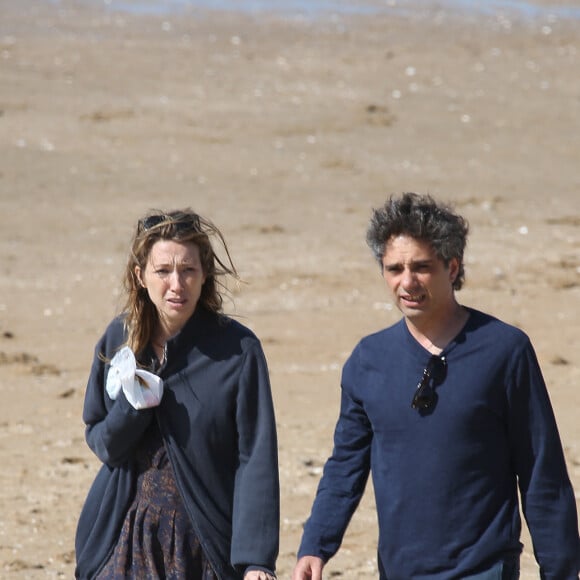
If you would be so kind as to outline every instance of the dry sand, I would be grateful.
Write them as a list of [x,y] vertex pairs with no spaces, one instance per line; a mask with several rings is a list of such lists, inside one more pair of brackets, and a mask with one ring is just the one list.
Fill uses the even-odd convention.
[[[245,281],[226,307],[260,335],[269,361],[279,426],[282,503],[280,578],[289,578],[304,521],[309,511],[323,463],[329,453],[338,406],[340,367],[359,338],[398,319],[363,239],[370,212],[390,194],[410,189],[453,201],[473,228],[467,254],[467,285],[458,296],[463,303],[488,311],[526,330],[534,341],[549,387],[577,497],[580,490],[580,367],[578,363],[580,322],[580,49],[579,24],[545,16],[533,22],[507,16],[458,15],[423,2],[416,13],[308,18],[199,12],[147,16],[106,11],[99,3],[0,0],[0,397],[0,577],[5,578],[73,577],[75,521],[99,463],[85,445],[81,416],[84,388],[95,342],[119,306],[120,277],[134,220],[150,208],[194,207],[222,227]],[[328,573],[348,580],[376,578],[376,523],[370,488]],[[538,578],[526,532],[522,578]]]

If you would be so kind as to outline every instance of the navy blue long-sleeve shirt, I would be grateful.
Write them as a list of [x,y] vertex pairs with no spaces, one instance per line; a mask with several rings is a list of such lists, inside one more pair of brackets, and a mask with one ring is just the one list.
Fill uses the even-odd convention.
[[104,387],[110,359],[125,341],[123,322],[119,317],[111,323],[97,345],[86,392],[83,414],[87,443],[103,464],[90,490],[79,520],[76,539],[77,578],[92,578],[104,563],[116,543],[126,512],[133,498],[137,474],[134,458],[135,448],[151,421],[158,422],[184,504],[203,549],[221,580],[240,580],[247,566],[274,570],[279,547],[279,482],[275,418],[267,366],[260,343],[252,332],[234,320],[218,316],[199,307],[178,335],[168,341],[166,362],[159,372],[164,382],[164,394],[159,407],[137,411],[129,404],[122,392],[114,401],[109,398]]
[[411,407],[412,397],[430,355],[410,334],[404,321],[361,340],[343,368],[341,411],[336,427],[333,454],[326,463],[310,517],[307,521],[298,556],[315,555],[326,561],[336,553],[352,515],[362,496],[370,471],[372,475],[379,523],[378,555],[382,578],[392,580],[461,578],[485,569],[504,558],[519,557],[521,524],[518,506],[518,489],[543,579],[578,580],[580,552],[576,506],[550,401],[532,345],[525,333],[488,315],[472,310],[465,328],[443,352],[447,362],[444,380],[436,389],[438,399],[432,413],[423,415]]

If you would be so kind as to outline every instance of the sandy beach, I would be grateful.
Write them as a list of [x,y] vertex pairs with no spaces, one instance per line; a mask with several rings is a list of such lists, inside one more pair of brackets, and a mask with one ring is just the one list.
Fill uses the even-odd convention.
[[[533,340],[548,385],[577,499],[580,503],[580,172],[580,21],[558,17],[549,7],[577,6],[577,2],[543,2],[540,17],[518,17],[502,10],[483,14],[426,1],[414,10],[394,10],[406,3],[391,2],[375,13],[298,15],[190,10],[153,14],[111,10],[108,2],[0,0],[0,367],[0,578],[73,578],[74,532],[80,509],[99,464],[85,444],[81,405],[95,343],[120,306],[120,281],[134,221],[150,208],[193,207],[222,228],[244,283],[233,285],[226,309],[259,334],[269,362],[279,430],[282,512],[279,578],[289,578],[301,534],[332,439],[338,409],[341,366],[360,338],[399,319],[363,238],[371,211],[393,193],[416,190],[453,203],[470,222],[465,288],[457,295],[462,303],[489,312],[525,330]],[[376,520],[370,486],[340,549],[327,568],[327,578],[376,579]],[[523,532],[522,579],[539,578],[527,530]]]

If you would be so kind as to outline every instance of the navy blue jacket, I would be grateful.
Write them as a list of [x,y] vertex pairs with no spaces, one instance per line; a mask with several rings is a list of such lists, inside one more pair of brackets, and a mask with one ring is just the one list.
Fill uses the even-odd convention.
[[410,334],[404,320],[361,341],[343,368],[341,409],[335,432],[334,451],[326,464],[298,555],[315,555],[327,560],[337,552],[351,517],[363,493],[368,476],[372,472],[379,524],[378,559],[381,579],[393,580],[426,579],[460,579],[481,571],[504,559],[519,558],[521,524],[518,506],[518,488],[543,580],[577,580],[580,552],[576,506],[551,405],[532,345],[524,332],[473,309],[465,328],[442,353],[447,359],[446,375],[436,390],[438,397],[433,413],[422,415],[410,406],[413,395],[430,355]]
[[126,512],[133,499],[136,474],[133,453],[141,437],[152,420],[158,422],[181,495],[202,547],[221,580],[239,580],[249,565],[274,570],[279,546],[279,483],[275,418],[267,366],[260,343],[252,332],[234,320],[216,315],[199,307],[181,332],[167,343],[166,362],[159,372],[164,382],[164,393],[161,404],[153,409],[135,410],[121,393],[114,402],[105,392],[104,385],[109,366],[104,360],[110,360],[125,341],[122,319],[118,318],[111,323],[95,349],[95,355],[87,387],[83,414],[88,445],[103,463],[90,490],[79,520],[75,544],[77,560],[76,577],[92,578],[107,560],[116,543]]

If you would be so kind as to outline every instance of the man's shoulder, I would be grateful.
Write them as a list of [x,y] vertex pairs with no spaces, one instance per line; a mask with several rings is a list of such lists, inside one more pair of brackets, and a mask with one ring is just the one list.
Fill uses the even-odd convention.
[[399,341],[404,330],[404,320],[401,319],[391,325],[362,337],[357,346],[359,346],[372,348],[378,346],[382,347],[386,344],[388,344],[394,341]]
[[399,350],[404,342],[405,333],[404,320],[400,319],[399,321],[387,327],[362,337],[356,345],[350,357],[351,361],[358,361],[375,362],[379,360],[383,360],[387,357],[392,356],[395,351]]
[[470,317],[467,326],[467,331],[482,336],[487,336],[499,342],[518,343],[530,341],[527,334],[520,328],[514,324],[502,320],[493,315],[469,307]]

